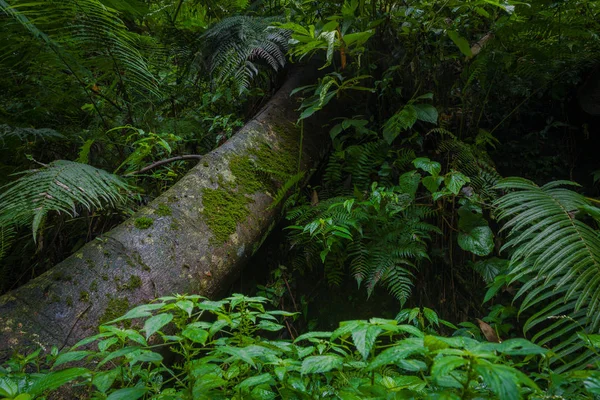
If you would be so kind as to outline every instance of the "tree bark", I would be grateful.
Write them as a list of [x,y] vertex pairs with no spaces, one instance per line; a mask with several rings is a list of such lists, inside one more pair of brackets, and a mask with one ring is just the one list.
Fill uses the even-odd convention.
[[97,332],[98,325],[122,314],[132,307],[158,297],[175,293],[197,293],[209,297],[219,296],[226,290],[275,224],[279,213],[277,207],[271,207],[275,193],[296,170],[308,172],[318,163],[324,154],[324,136],[318,119],[305,122],[303,137],[300,127],[296,125],[298,101],[290,98],[291,89],[311,82],[315,77],[314,68],[303,68],[295,71],[264,108],[231,139],[219,148],[204,156],[194,168],[175,185],[118,227],[94,240],[46,273],[0,298],[0,359],[4,359],[15,349],[40,345],[47,349],[54,345],[60,348],[74,344],[82,338]]

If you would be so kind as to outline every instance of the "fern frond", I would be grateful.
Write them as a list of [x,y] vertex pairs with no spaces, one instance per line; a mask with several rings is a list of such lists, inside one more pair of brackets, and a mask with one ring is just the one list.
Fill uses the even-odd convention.
[[304,172],[300,172],[288,178],[284,183],[277,191],[273,198],[273,203],[269,208],[277,207],[286,196],[292,187],[296,186],[304,177],[305,173]]
[[287,30],[269,27],[277,19],[271,18],[244,16],[235,16],[221,20],[210,28],[202,37],[206,42],[206,47],[210,55],[210,71],[219,83],[232,79],[240,92],[249,87],[251,80],[259,73],[255,62],[262,62],[269,66],[272,70],[277,71],[285,65],[289,39],[292,34]]
[[37,129],[33,128],[12,127],[4,124],[0,124],[0,143],[4,144],[7,139],[15,138],[20,141],[33,141],[51,139],[62,139],[65,137],[58,132],[52,129],[44,128]]
[[16,232],[13,226],[9,225],[0,225],[0,260],[2,260],[11,246],[15,238]]
[[24,176],[12,183],[3,187],[4,191],[0,196],[0,226],[32,224],[34,240],[44,219],[49,212],[63,212],[73,217],[77,215],[76,207],[80,205],[88,209],[102,209],[105,205],[114,206],[127,200],[127,193],[131,188],[117,176],[88,165],[64,160],[57,160],[41,168],[24,172]]
[[[575,213],[581,208],[589,204],[585,197],[561,186],[577,184],[566,181],[553,182],[541,187],[523,178],[509,178],[499,182],[496,189],[513,190],[496,201],[498,219],[505,221],[502,229],[508,232],[508,241],[502,248],[511,250],[509,270],[514,282],[518,280],[526,282],[518,291],[514,298],[523,298],[520,313],[534,306],[542,307],[525,324],[525,331],[539,329],[551,318],[583,318],[580,322],[587,332],[598,332],[600,327],[600,238],[597,231],[582,221],[575,218]],[[584,344],[573,335],[561,345],[560,351],[555,350],[557,356],[565,357],[581,350]],[[573,330],[573,326],[561,326],[560,331],[542,330],[535,336],[540,343],[547,343],[561,335],[566,335]]]

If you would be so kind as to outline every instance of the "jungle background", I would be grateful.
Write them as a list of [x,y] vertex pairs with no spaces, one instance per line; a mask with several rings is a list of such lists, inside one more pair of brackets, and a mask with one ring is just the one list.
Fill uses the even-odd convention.
[[205,155],[227,141],[268,102],[294,68],[304,64],[319,71],[313,85],[296,88],[298,125],[330,108],[344,108],[345,117],[328,121],[322,133],[329,136],[326,159],[303,187],[301,174],[292,174],[273,196],[285,215],[223,300],[204,298],[192,293],[159,298],[99,327],[99,333],[68,349],[40,349],[16,353],[0,367],[0,397],[20,400],[66,396],[100,399],[259,398],[309,399],[420,398],[594,398],[600,394],[600,257],[597,138],[600,121],[600,5],[599,1],[391,0],[304,1],[300,0],[162,0],[88,0],[0,1],[0,256],[0,290],[5,294],[42,273],[120,223],[172,185]]

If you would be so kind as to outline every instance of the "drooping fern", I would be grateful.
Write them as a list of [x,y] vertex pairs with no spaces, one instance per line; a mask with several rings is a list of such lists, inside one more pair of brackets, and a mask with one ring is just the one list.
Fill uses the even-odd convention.
[[13,226],[23,226],[31,223],[34,240],[45,218],[49,212],[63,212],[71,216],[77,215],[77,207],[82,206],[89,210],[93,208],[100,209],[107,205],[114,206],[125,201],[131,188],[117,176],[88,165],[64,160],[58,160],[40,168],[26,171],[23,176],[13,183],[2,187],[3,191],[0,195],[0,226],[6,228]]
[[100,0],[66,0],[59,2],[50,1],[33,3],[24,1],[12,1],[10,5],[6,0],[0,0],[0,11],[11,17],[45,45],[84,88],[95,83],[95,77],[103,74],[112,75],[126,85],[121,90],[130,89],[143,94],[157,96],[159,93],[156,79],[150,71],[147,60],[143,57],[138,48],[138,36],[128,30],[117,11],[106,6]]
[[0,225],[0,261],[3,259],[10,247],[14,241],[16,232],[13,226],[8,226]]
[[4,144],[5,141],[14,137],[20,141],[30,140],[28,141],[44,140],[53,138],[56,139],[64,138],[64,136],[58,132],[52,129],[44,128],[37,129],[33,128],[26,128],[14,127],[4,124],[0,124],[0,145]]
[[[500,181],[496,188],[510,191],[495,202],[498,219],[505,221],[502,229],[508,232],[509,241],[502,248],[511,250],[509,273],[512,278],[511,282],[524,281],[514,299],[522,298],[520,312],[535,311],[525,324],[524,329],[526,333],[533,330],[536,334],[533,338],[540,345],[554,345],[555,361],[562,360],[566,362],[557,371],[578,367],[586,363],[595,354],[584,350],[584,343],[578,336],[582,329],[588,333],[598,333],[600,326],[600,237],[597,230],[575,216],[579,211],[589,209],[591,204],[583,196],[563,186],[578,186],[570,181],[555,181],[540,187],[524,178],[510,178]],[[560,337],[560,345],[552,341]]]
[[242,16],[235,16],[222,20],[209,29],[202,37],[210,54],[210,70],[216,80],[221,83],[231,78],[240,91],[248,88],[253,77],[258,74],[258,62],[264,63],[276,72],[285,65],[290,34],[287,30],[269,27],[277,19],[260,17]]

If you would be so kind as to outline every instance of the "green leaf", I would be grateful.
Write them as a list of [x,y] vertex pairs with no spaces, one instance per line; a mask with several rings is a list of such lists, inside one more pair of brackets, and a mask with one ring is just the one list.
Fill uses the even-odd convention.
[[142,349],[137,351],[127,354],[127,358],[131,364],[138,362],[160,362],[164,359],[159,353],[153,352],[149,350],[144,350]]
[[94,386],[96,386],[97,390],[102,393],[106,393],[112,386],[116,378],[119,375],[120,371],[118,368],[112,370],[100,372],[96,373],[93,378],[92,382]]
[[468,251],[480,256],[485,256],[491,253],[494,248],[494,236],[485,219],[482,214],[481,208],[471,204],[467,204],[458,209],[459,219],[458,227],[460,232],[458,236],[458,244],[463,250]]
[[111,324],[119,321],[136,318],[142,318],[147,317],[153,315],[149,311],[157,310],[161,308],[166,304],[162,303],[154,303],[152,304],[147,304],[141,305],[130,310],[123,316],[111,321],[110,321],[105,324]]
[[492,230],[486,226],[474,227],[470,232],[461,232],[458,236],[458,245],[464,250],[480,256],[487,256],[494,250],[494,236]]
[[412,105],[415,109],[417,114],[418,121],[419,120],[426,122],[437,125],[438,117],[438,112],[436,108],[432,105],[428,104],[414,104]]
[[199,344],[205,345],[207,340],[209,336],[209,332],[203,329],[189,325],[182,331],[181,335],[185,337],[196,343],[201,343]]
[[458,195],[463,186],[471,180],[468,177],[461,173],[457,171],[452,171],[445,175],[444,181],[446,188],[451,191],[454,195]]
[[335,340],[332,336],[332,332],[322,331],[312,331],[314,332],[309,332],[305,334],[303,334],[297,337],[294,341],[294,343],[296,343],[300,341],[309,339],[314,338],[319,338]]
[[381,352],[369,365],[367,370],[373,370],[386,365],[395,364],[412,356],[425,354],[426,350],[423,339],[415,338],[407,338],[397,342],[396,345]]
[[243,389],[248,389],[248,388],[263,384],[269,384],[274,383],[273,377],[268,373],[264,373],[259,375],[249,377],[245,379],[235,387],[240,390]]
[[371,352],[373,346],[379,334],[384,330],[377,326],[369,325],[365,324],[352,332],[352,338],[355,345],[360,354],[362,355],[364,360],[368,358]]
[[399,134],[411,128],[417,122],[418,116],[417,111],[413,105],[408,104],[386,121],[383,128],[383,138],[390,144],[397,138]]
[[484,383],[497,395],[499,399],[519,399],[520,397],[518,386],[517,384],[518,380],[514,370],[510,367],[504,365],[492,364],[484,360],[480,359],[474,367],[475,372],[479,374],[482,378]]
[[16,396],[19,390],[18,384],[14,381],[5,376],[4,377],[0,377],[0,395],[3,396],[10,398]]
[[173,314],[163,313],[152,317],[147,320],[144,325],[144,330],[146,333],[146,339],[147,339],[166,325],[173,319]]
[[534,344],[527,340],[519,338],[509,339],[503,342],[498,346],[497,350],[501,353],[512,356],[522,356],[533,355],[546,354],[548,350]]
[[454,31],[449,31],[447,32],[449,37],[464,55],[471,58],[472,54],[471,47],[468,41],[463,37],[458,34],[458,32]]
[[438,377],[444,377],[448,376],[451,372],[460,367],[468,364],[468,360],[461,357],[448,355],[436,358],[432,367],[431,372],[432,377],[437,380]]
[[72,352],[67,352],[59,355],[52,367],[56,367],[63,364],[74,361],[79,361],[91,354],[93,354],[93,352],[89,351],[70,351]]
[[444,178],[440,176],[430,176],[423,177],[422,182],[425,187],[429,192],[433,193],[437,191],[440,185],[444,180]]
[[420,157],[413,160],[413,165],[418,168],[427,172],[433,176],[438,176],[441,171],[441,164],[435,161],[433,161],[428,158],[424,157]]
[[192,301],[186,300],[181,300],[176,303],[176,306],[184,311],[189,315],[187,316],[191,316],[192,312],[193,312],[194,304]]
[[413,200],[420,184],[421,180],[421,175],[416,171],[410,171],[401,175],[399,179],[398,188],[401,192],[409,194]]
[[253,355],[245,348],[240,348],[228,346],[224,347],[220,347],[217,349],[221,352],[231,355],[235,359],[241,360],[252,366],[256,368],[256,365],[253,359]]
[[90,376],[90,371],[85,368],[70,368],[63,370],[49,373],[37,381],[29,388],[28,392],[36,397],[44,392],[54,390],[69,382],[79,378]]
[[136,387],[127,388],[119,389],[115,391],[108,396],[106,400],[136,400],[140,398],[145,395],[148,390],[149,389]]
[[343,364],[343,359],[336,355],[322,355],[320,356],[310,356],[303,360],[301,368],[301,373],[304,374],[322,373],[341,368]]
[[275,332],[281,330],[285,328],[283,325],[275,323],[270,321],[264,320],[263,320],[258,323],[256,327],[259,329],[269,331]]

